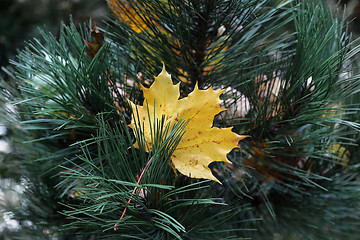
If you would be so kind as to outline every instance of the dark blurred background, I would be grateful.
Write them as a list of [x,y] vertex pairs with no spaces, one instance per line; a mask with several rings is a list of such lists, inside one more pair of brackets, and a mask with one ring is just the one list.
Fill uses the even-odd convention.
[[[106,0],[0,0],[0,66],[1,68],[8,65],[9,60],[14,58],[18,49],[22,49],[24,46],[26,41],[30,40],[39,35],[38,27],[42,28],[46,32],[51,32],[56,35],[58,34],[61,22],[68,23],[71,15],[76,24],[88,21],[90,17],[93,17],[96,22],[101,25],[101,23],[108,11]],[[4,73],[1,69],[0,77],[4,77]]]

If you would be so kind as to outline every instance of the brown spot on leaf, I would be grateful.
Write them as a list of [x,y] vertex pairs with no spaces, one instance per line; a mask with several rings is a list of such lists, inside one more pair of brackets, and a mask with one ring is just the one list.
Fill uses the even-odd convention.
[[198,165],[198,160],[194,159],[190,159],[189,162],[189,164],[190,166],[194,166]]

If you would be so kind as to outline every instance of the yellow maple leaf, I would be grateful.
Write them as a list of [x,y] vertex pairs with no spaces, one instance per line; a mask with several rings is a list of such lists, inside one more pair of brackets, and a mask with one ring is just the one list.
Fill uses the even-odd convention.
[[[196,84],[194,91],[190,93],[186,98],[179,99],[180,94],[179,83],[174,86],[171,77],[166,71],[164,66],[162,72],[155,78],[155,82],[148,88],[142,87],[145,100],[142,106],[137,106],[129,100],[134,114],[130,127],[135,130],[136,120],[141,122],[136,124],[144,127],[144,136],[150,150],[152,149],[151,140],[150,124],[156,119],[161,119],[164,115],[165,119],[165,124],[170,124],[170,128],[181,119],[188,120],[183,137],[170,158],[173,165],[179,172],[189,177],[208,179],[221,183],[213,176],[209,166],[210,162],[219,161],[231,163],[226,156],[233,148],[237,147],[238,141],[246,137],[237,134],[231,131],[232,128],[221,128],[213,127],[213,120],[215,115],[223,111],[220,107],[221,100],[218,98],[224,90],[213,90],[211,87],[206,90],[199,90]],[[137,140],[134,147],[139,148]]]

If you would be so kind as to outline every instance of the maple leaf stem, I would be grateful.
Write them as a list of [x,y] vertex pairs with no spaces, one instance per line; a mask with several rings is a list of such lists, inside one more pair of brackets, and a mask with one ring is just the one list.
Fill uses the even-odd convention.
[[[137,189],[137,188],[136,186],[133,190],[133,191],[130,198],[129,199],[124,210],[123,211],[123,212],[120,218],[118,223],[115,224],[114,228],[115,232],[117,230],[117,226],[121,223],[120,222],[124,216],[126,212],[127,208],[129,205],[131,201],[133,196],[135,193]],[[140,176],[137,182],[137,184],[138,186],[144,173],[153,158],[152,156],[147,163]]]

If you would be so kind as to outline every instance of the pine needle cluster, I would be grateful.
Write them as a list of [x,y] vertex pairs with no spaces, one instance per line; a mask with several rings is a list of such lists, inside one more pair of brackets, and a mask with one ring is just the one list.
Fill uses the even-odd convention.
[[[18,150],[13,157],[19,167],[18,181],[22,181],[24,189],[20,203],[2,203],[19,223],[21,228],[11,233],[18,239],[103,239],[357,239],[360,227],[359,159],[358,151],[360,125],[358,113],[360,82],[352,62],[360,49],[352,44],[345,21],[339,21],[325,5],[308,1],[225,0],[153,1],[123,1],[109,0],[108,4],[114,15],[101,30],[92,20],[82,26],[63,25],[58,39],[50,34],[41,32],[42,39],[30,41],[7,72],[17,82],[16,86],[2,85],[1,98],[13,101],[17,113],[8,125],[16,137]],[[222,107],[228,109],[215,117],[213,125],[219,127],[232,127],[236,133],[251,136],[239,142],[239,147],[227,155],[232,164],[213,163],[209,166],[222,184],[207,180],[188,178],[178,173],[170,163],[171,156],[182,137],[187,120],[180,121],[171,127],[162,119],[152,122],[152,150],[148,151],[143,126],[139,124],[133,129],[127,127],[133,116],[128,100],[140,105],[144,100],[140,85],[148,87],[161,69],[163,61],[174,82],[181,82],[181,97],[185,97],[198,83],[199,89],[226,89],[222,95]],[[137,139],[139,149],[132,146]],[[4,110],[4,116],[11,114]]]

